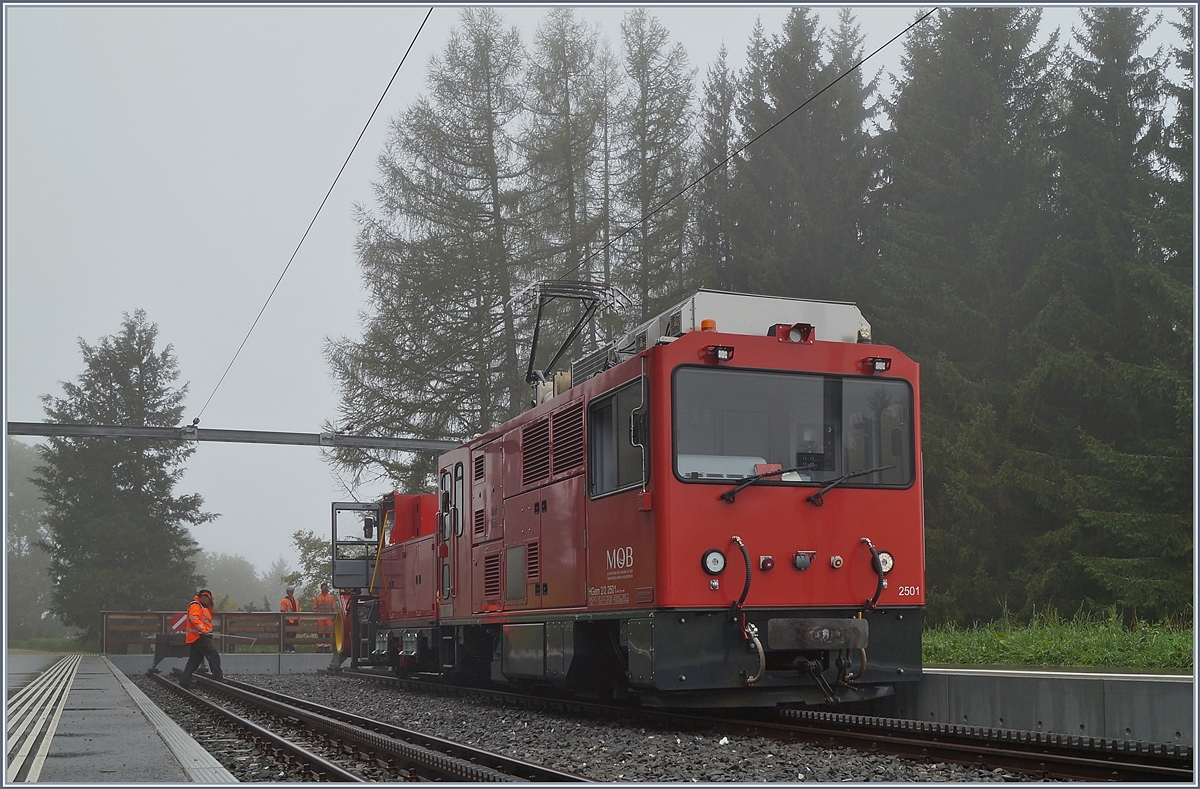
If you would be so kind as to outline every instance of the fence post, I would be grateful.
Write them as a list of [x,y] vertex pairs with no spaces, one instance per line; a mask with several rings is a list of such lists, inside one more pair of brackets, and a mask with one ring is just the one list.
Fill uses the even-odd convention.
[[285,643],[284,641],[286,632],[284,615],[281,611],[278,615],[279,617],[279,638],[278,642],[279,646],[279,652],[282,653],[285,651]]
[[102,611],[101,614],[102,621],[101,640],[101,654],[107,654],[107,635],[108,617],[107,612]]

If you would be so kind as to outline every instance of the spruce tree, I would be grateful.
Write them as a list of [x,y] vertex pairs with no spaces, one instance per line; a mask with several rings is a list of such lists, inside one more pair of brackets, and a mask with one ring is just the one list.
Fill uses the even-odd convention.
[[[817,178],[825,187],[816,194],[824,194],[814,211],[815,220],[821,230],[819,253],[828,272],[829,285],[825,298],[850,299],[863,276],[871,229],[878,223],[871,213],[870,192],[877,187],[881,163],[870,128],[879,112],[878,74],[868,79],[861,68],[850,71],[863,57],[864,38],[860,26],[849,8],[839,10],[837,27],[829,33],[825,78],[830,82],[846,74],[817,100],[825,102],[815,120],[826,128],[821,137],[822,149],[814,152],[821,165]],[[792,289],[795,295],[804,296],[809,289],[805,282],[795,282]]]
[[[754,148],[746,150],[732,162],[731,213],[733,225],[737,228],[732,235],[730,258],[725,267],[727,287],[732,290],[753,293],[777,294],[783,291],[775,267],[764,267],[761,261],[763,237],[763,217],[773,211],[779,199],[776,190],[761,182],[764,175],[770,176],[770,163],[779,156],[774,146],[756,144]],[[735,115],[739,129],[738,148],[767,128],[779,117],[770,99],[767,81],[771,67],[770,45],[760,19],[756,19],[746,51],[746,65],[739,75]]]
[[589,210],[590,178],[601,148],[598,136],[604,97],[600,93],[597,65],[598,34],[593,27],[576,19],[572,9],[563,7],[550,10],[538,26],[528,68],[530,89],[529,124],[520,139],[527,158],[530,183],[525,205],[541,231],[543,241],[537,263],[548,274],[568,271],[589,280],[591,271],[581,269],[594,241],[597,225]]
[[10,437],[7,441],[7,465],[6,576],[5,612],[9,639],[62,636],[66,631],[57,619],[47,615],[51,608],[53,587],[49,574],[50,555],[40,546],[49,534],[44,524],[45,508],[38,490],[31,480],[40,457],[37,449]]
[[[793,277],[800,278],[812,271],[811,226],[804,189],[812,183],[806,176],[814,158],[810,105],[753,143],[742,155],[737,171],[735,220],[738,228],[734,241],[734,252],[744,279],[735,283],[736,289],[790,296]],[[781,32],[768,42],[757,28],[750,43],[739,117],[744,138],[751,140],[797,107],[819,89],[822,73],[820,33],[817,16],[808,8],[791,9]]]
[[[194,557],[199,548],[187,528],[213,520],[217,516],[201,511],[202,499],[198,494],[175,495],[174,490],[184,474],[184,462],[196,449],[191,443],[127,438],[53,438],[39,448],[42,462],[35,480],[46,506],[44,547],[50,554],[50,573],[55,585],[51,609],[63,623],[82,629],[89,639],[99,634],[102,610],[174,610],[185,604],[205,580],[196,574]],[[179,426],[188,385],[173,386],[180,374],[172,346],[156,351],[157,328],[140,309],[130,316],[126,313],[120,334],[104,337],[94,347],[79,339],[86,370],[72,383],[63,383],[65,397],[42,396],[48,422],[168,427]]]
[[737,231],[733,234],[731,284],[737,289],[813,298],[846,298],[847,268],[862,255],[865,199],[875,177],[869,153],[867,123],[874,113],[874,80],[864,81],[860,71],[853,71],[811,103],[811,99],[861,58],[862,37],[851,13],[845,8],[832,35],[826,34],[812,10],[799,8],[791,10],[780,33],[767,40],[758,25],[752,35],[737,108],[743,141],[755,140],[739,157],[733,193],[733,213]]
[[710,287],[730,290],[733,286],[730,271],[733,265],[731,239],[734,227],[731,213],[732,175],[733,161],[727,161],[737,146],[737,132],[733,113],[737,90],[736,77],[727,64],[727,51],[722,43],[716,62],[709,67],[703,86],[700,134],[696,165],[697,177],[716,167],[720,168],[707,176],[698,186],[696,228],[697,279]]
[[1165,230],[1188,207],[1175,189],[1190,178],[1165,164],[1191,143],[1176,132],[1163,141],[1161,112],[1167,92],[1160,55],[1141,53],[1153,24],[1146,8],[1084,8],[1074,50],[1069,55],[1070,76],[1066,91],[1067,110],[1056,144],[1061,163],[1058,196],[1061,217],[1056,240],[1035,283],[1042,307],[1015,347],[1027,369],[1015,390],[1015,436],[1030,452],[1049,459],[1036,473],[1036,482],[1046,488],[1059,522],[1036,544],[1024,579],[1036,595],[1066,605],[1117,604],[1132,615],[1155,617],[1183,614],[1190,607],[1192,584],[1192,308],[1190,243]]
[[621,24],[627,91],[621,110],[623,121],[620,127],[619,156],[621,171],[618,189],[622,228],[634,227],[620,242],[618,283],[624,285],[629,296],[640,305],[638,320],[644,320],[675,302],[693,283],[692,273],[685,271],[684,238],[690,201],[680,198],[657,210],[684,187],[690,169],[688,143],[691,132],[691,102],[694,90],[694,76],[682,44],[668,44],[668,32],[658,19],[649,15],[644,8],[628,12]]
[[[592,269],[597,272],[597,279],[606,285],[613,284],[615,263],[613,241],[621,231],[615,206],[617,197],[619,128],[624,87],[624,76],[619,58],[614,53],[606,37],[600,41],[596,64],[597,86],[601,101],[600,116],[598,121],[599,153],[593,178],[596,190],[599,253]],[[592,337],[593,344],[610,340],[623,330],[623,318],[613,313],[607,313],[599,317],[597,328]]]
[[[573,9],[562,7],[550,10],[538,26],[528,66],[529,81],[528,122],[519,139],[527,160],[528,186],[522,208],[528,222],[537,228],[531,239],[530,260],[539,279],[563,278],[602,281],[602,270],[592,253],[597,247],[602,218],[601,185],[595,182],[602,151],[602,121],[606,97],[602,94],[603,62],[599,60],[598,34],[594,26],[576,19]],[[541,369],[579,318],[582,308],[576,301],[552,301],[543,316],[536,369]],[[596,341],[595,319],[583,339],[593,347]]]
[[879,257],[857,298],[871,316],[876,339],[897,346],[922,364],[922,410],[930,614],[935,618],[992,619],[1007,605],[1018,612],[1032,600],[1014,574],[1028,562],[1029,540],[1044,532],[1054,515],[1016,481],[1026,463],[1005,438],[1011,416],[1010,336],[1028,323],[1027,279],[1051,237],[1053,215],[1047,211],[1053,171],[1049,142],[1054,114],[1048,100],[1054,93],[1051,65],[1056,39],[1035,47],[1040,10],[1011,8],[959,8],[942,11],[909,34],[896,93],[885,105],[892,124],[879,141],[885,157],[884,182],[872,198],[881,223],[873,231]]
[[[466,437],[485,430],[520,412],[529,392],[520,359],[522,304],[514,299],[521,284],[532,278],[527,253],[537,232],[520,211],[526,197],[523,162],[513,137],[525,107],[525,55],[517,29],[506,27],[495,9],[464,9],[440,56],[430,58],[427,96],[421,97],[396,120],[380,161],[380,180],[376,183],[377,211],[360,211],[359,259],[368,296],[361,341],[345,338],[328,341],[325,350],[341,393],[338,422],[328,427],[354,433],[440,438]],[[340,448],[332,453],[334,466],[351,474],[354,481],[383,477],[415,491],[427,487],[432,476],[431,457]]]

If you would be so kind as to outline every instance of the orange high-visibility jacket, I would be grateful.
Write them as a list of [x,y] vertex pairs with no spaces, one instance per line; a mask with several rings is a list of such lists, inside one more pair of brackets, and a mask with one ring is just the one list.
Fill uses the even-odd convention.
[[210,610],[201,604],[199,597],[197,595],[189,605],[187,613],[187,628],[185,638],[187,644],[193,643],[199,639],[201,635],[212,632],[212,619]]
[[[299,604],[296,599],[285,596],[280,603],[280,612],[299,612]],[[290,619],[286,622],[291,625],[297,624],[298,620],[294,619]]]
[[[335,597],[331,594],[327,594],[318,593],[314,596],[312,610],[319,613],[332,613],[336,611],[336,604]],[[318,626],[328,626],[332,624],[333,619],[322,619],[317,621]]]

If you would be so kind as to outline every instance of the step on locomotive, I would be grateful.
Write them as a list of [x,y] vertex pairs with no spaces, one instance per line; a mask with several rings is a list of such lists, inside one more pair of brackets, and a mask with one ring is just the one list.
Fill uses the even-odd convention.
[[534,377],[532,409],[440,456],[437,494],[387,494],[373,503],[333,503],[333,583],[340,591],[335,662],[389,667],[399,673],[550,687],[590,697],[631,699],[648,706],[697,707],[819,705],[879,698],[920,677],[922,614],[925,598],[918,365],[895,348],[872,343],[870,326],[855,304],[703,291],[559,373]]

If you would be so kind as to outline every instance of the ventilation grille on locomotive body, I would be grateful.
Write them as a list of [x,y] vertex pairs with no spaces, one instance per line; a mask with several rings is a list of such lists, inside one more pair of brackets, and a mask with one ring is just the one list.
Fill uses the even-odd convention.
[[551,476],[574,470],[584,464],[585,450],[583,402],[579,401],[557,412],[550,417],[541,419],[522,428],[522,486],[527,488],[548,481]]
[[497,553],[486,556],[484,560],[484,596],[488,598],[499,598],[501,589],[501,555]]
[[532,542],[527,544],[527,552],[526,556],[527,566],[527,579],[532,580],[539,578],[540,571],[539,542]]
[[527,486],[548,479],[550,475],[550,423],[548,419],[542,419],[523,427],[522,432],[522,485]]
[[583,404],[581,401],[553,415],[551,425],[551,432],[553,473],[558,474],[583,464],[584,453]]

